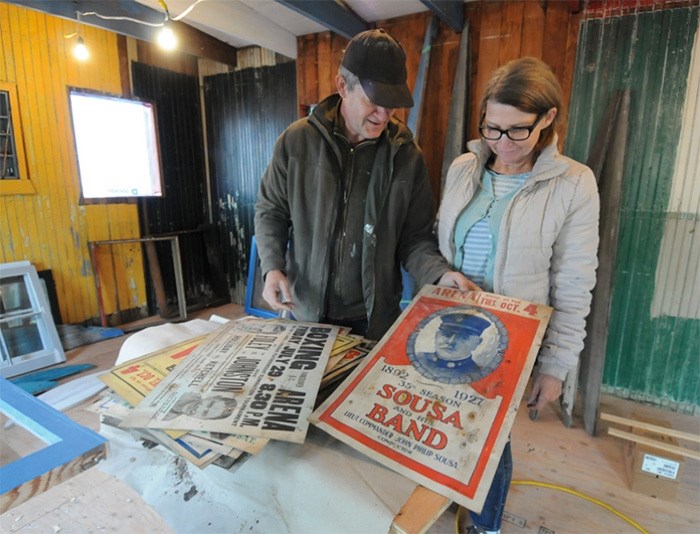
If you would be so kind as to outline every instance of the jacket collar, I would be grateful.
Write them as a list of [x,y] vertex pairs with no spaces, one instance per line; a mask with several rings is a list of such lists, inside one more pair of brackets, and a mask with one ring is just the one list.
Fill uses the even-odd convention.
[[[538,157],[532,170],[528,182],[545,180],[553,178],[566,172],[568,168],[566,163],[562,160],[557,148],[558,137],[555,133],[551,143],[544,148]],[[492,153],[487,143],[481,139],[476,139],[469,142],[467,146],[468,150],[475,155],[480,166],[483,168],[486,164]]]

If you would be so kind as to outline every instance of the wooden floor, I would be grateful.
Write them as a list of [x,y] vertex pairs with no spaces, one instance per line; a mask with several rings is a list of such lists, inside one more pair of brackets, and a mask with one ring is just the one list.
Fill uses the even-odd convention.
[[[676,499],[670,502],[630,492],[623,464],[622,441],[606,434],[607,423],[601,423],[601,436],[594,438],[585,433],[578,417],[572,429],[564,428],[555,407],[542,411],[537,421],[529,421],[526,410],[519,410],[512,432],[512,445],[514,460],[514,480],[544,483],[569,489],[594,499],[636,522],[650,533],[700,533],[700,462],[686,458]],[[550,533],[637,532],[636,528],[611,511],[580,496],[549,487],[513,485],[508,498],[502,533]],[[99,514],[91,528],[89,519],[78,515],[72,527],[67,529],[66,516],[75,505],[75,495],[82,495],[77,476],[69,488],[73,499],[66,500],[66,482],[27,503],[0,516],[0,532],[47,531],[58,526],[62,532],[86,532],[104,529],[116,532],[148,532],[166,532],[167,528],[142,501],[143,513],[137,515],[141,528],[134,530],[121,518],[111,517],[106,512]],[[687,416],[604,395],[600,410],[624,416],[633,415],[665,419],[676,429],[700,435],[700,418]],[[94,363],[103,371],[112,367],[127,335],[70,350],[67,354],[68,364]],[[92,429],[99,429],[98,415],[86,410],[86,403],[66,411],[71,418]],[[132,507],[139,501],[119,480],[100,480],[91,484],[123,490],[115,500],[115,506],[122,506],[126,498]],[[455,532],[455,507],[450,507],[427,532],[431,534]],[[212,313],[232,319],[242,315],[241,308],[232,304],[191,314],[188,319],[199,317],[208,319]],[[22,443],[18,428],[3,430],[3,445]],[[129,330],[147,326],[148,321],[124,326]],[[460,523],[466,523],[466,517],[460,516]],[[64,517],[59,525],[56,517]]]
[[[700,462],[686,458],[676,500],[670,502],[630,492],[623,462],[623,441],[606,435],[607,424],[601,423],[601,437],[591,437],[583,429],[580,417],[575,422],[577,427],[569,429],[563,426],[554,408],[549,408],[535,421],[530,421],[525,410],[519,410],[513,429],[511,441],[514,460],[513,481],[537,481],[570,489],[602,502],[633,520],[650,533],[700,533]],[[556,489],[525,485],[513,485],[508,497],[502,533],[586,533],[639,532],[635,527],[601,506],[588,501],[581,497]],[[600,410],[624,416],[636,415],[664,419],[671,422],[673,428],[700,435],[700,421],[696,418],[680,415],[609,396],[603,396]],[[450,509],[438,521],[430,533],[454,532],[454,510]]]

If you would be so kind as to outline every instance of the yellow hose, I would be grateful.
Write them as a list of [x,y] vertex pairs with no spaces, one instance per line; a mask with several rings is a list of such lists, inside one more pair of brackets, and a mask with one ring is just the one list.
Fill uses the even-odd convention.
[[[627,516],[616,510],[616,509],[604,502],[572,489],[566,487],[548,483],[529,480],[513,480],[510,485],[534,486],[547,488],[565,492],[577,496],[602,507],[619,517],[634,527],[643,534],[649,533],[639,524]],[[455,518],[455,534],[459,534],[459,520],[460,514],[463,508],[459,506]]]

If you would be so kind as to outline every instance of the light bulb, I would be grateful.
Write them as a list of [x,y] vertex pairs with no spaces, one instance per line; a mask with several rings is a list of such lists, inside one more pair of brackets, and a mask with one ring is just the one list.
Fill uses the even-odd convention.
[[89,55],[89,52],[86,46],[82,37],[78,35],[77,43],[73,49],[73,53],[74,57],[80,61],[84,61],[88,59]]
[[157,38],[158,45],[163,49],[168,51],[176,49],[177,44],[177,39],[172,29],[168,26],[164,26],[158,35]]

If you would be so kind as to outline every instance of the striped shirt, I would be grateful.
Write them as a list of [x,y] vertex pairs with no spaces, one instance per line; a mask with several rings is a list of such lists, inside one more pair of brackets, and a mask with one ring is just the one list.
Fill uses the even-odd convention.
[[515,175],[504,175],[485,168],[480,189],[458,219],[455,234],[455,243],[458,254],[455,259],[462,273],[486,291],[493,291],[493,267],[501,221],[508,204],[515,194],[522,186],[530,174],[529,172]]

